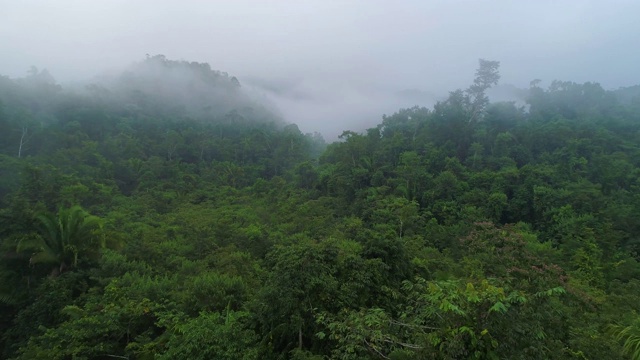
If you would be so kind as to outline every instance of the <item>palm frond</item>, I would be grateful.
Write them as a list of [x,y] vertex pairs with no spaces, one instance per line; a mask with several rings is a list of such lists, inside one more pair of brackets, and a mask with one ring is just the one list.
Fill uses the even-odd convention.
[[1,292],[0,293],[0,303],[3,303],[8,305],[12,305],[13,303],[12,298],[9,294],[5,294]]
[[33,264],[60,264],[61,260],[60,258],[55,252],[51,251],[39,251],[41,252],[34,253],[30,258],[30,263]]
[[25,236],[20,239],[17,244],[16,248],[16,252],[21,253],[29,251],[42,251],[46,248],[48,248],[48,244],[44,240],[42,237],[36,236]]
[[640,360],[640,320],[636,320],[633,324],[626,327],[617,325],[611,326],[611,330],[615,339],[620,342],[622,342],[624,354],[630,356],[631,359],[636,360]]
[[40,224],[40,231],[45,241],[50,248],[60,248],[60,241],[59,237],[60,233],[60,224],[57,217],[49,213],[42,213],[36,216],[36,220],[38,220]]

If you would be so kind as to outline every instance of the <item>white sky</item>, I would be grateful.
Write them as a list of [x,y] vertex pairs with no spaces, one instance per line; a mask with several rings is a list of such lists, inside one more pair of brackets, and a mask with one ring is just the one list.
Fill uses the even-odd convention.
[[[321,104],[297,104],[282,110],[295,121],[311,109],[323,113],[314,119],[301,119],[302,123],[319,123],[331,121],[323,118],[341,116],[377,116],[394,111],[395,102],[382,107],[384,94],[406,89],[415,89],[441,94],[467,86],[472,80],[478,57],[501,61],[502,83],[526,87],[531,79],[540,78],[546,84],[555,79],[580,82],[598,81],[607,89],[640,84],[640,0],[591,1],[587,0],[438,1],[418,0],[414,1],[250,0],[221,1],[111,0],[0,0],[0,74],[15,77],[24,76],[31,65],[48,69],[59,82],[83,80],[106,70],[121,68],[150,54],[164,54],[168,58],[210,63],[213,68],[244,78],[257,78],[288,81],[313,98],[323,99]],[[280,101],[285,108],[290,99]]]

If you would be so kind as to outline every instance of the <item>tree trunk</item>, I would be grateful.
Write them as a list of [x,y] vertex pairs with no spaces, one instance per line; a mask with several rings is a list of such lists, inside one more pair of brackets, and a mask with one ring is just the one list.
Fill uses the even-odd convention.
[[24,146],[28,142],[28,138],[25,139],[28,133],[28,129],[26,126],[22,128],[22,135],[21,135],[19,147],[18,152],[18,158],[21,158],[21,154]]

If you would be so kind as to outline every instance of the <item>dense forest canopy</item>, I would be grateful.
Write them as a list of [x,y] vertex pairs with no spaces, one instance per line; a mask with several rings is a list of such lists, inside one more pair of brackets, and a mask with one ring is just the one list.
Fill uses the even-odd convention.
[[363,132],[345,131],[339,140],[327,145],[319,134],[304,134],[246,91],[236,78],[204,64],[151,56],[119,75],[79,89],[63,89],[47,71],[33,68],[24,79],[0,78],[0,357],[12,359],[640,359],[640,221],[640,93],[637,86],[608,92],[596,83],[552,82],[547,89],[532,81],[524,107],[511,102],[490,103],[486,92],[499,81],[499,62],[482,60],[468,89],[453,91],[433,108],[413,107],[382,118],[381,124]]

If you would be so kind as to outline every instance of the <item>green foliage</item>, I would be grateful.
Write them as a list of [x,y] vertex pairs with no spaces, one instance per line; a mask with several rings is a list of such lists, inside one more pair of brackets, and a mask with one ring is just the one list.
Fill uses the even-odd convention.
[[224,313],[201,313],[198,317],[173,326],[167,341],[163,345],[166,350],[154,358],[163,360],[178,359],[225,359],[230,360],[241,359],[246,360],[259,358],[257,346],[257,335],[243,324],[248,315],[245,313],[228,311]]
[[93,84],[83,94],[66,91],[45,71],[34,69],[26,79],[0,79],[0,350],[7,359],[332,359],[601,359],[638,358],[638,323],[628,317],[640,313],[640,223],[640,109],[632,88],[610,92],[593,83],[554,82],[545,90],[536,82],[521,94],[527,103],[490,103],[486,91],[499,80],[498,62],[481,60],[473,82],[467,89],[454,91],[431,109],[413,107],[382,118],[380,125],[360,133],[347,131],[329,146],[318,134],[305,134],[247,96],[238,80],[205,64],[169,60],[158,54],[138,63],[110,84]]

